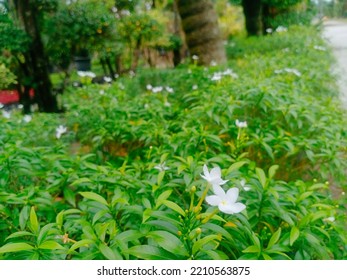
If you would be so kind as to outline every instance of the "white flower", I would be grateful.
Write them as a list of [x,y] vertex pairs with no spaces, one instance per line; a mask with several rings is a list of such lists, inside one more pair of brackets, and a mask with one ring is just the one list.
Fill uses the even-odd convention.
[[201,173],[201,177],[211,184],[214,189],[216,186],[220,186],[229,181],[227,180],[223,180],[221,177],[221,170],[218,166],[211,169],[210,173],[207,168],[206,163],[203,167],[203,172],[204,172],[203,176]]
[[192,58],[194,60],[198,60],[199,58],[197,55],[193,55]]
[[233,214],[238,213],[244,210],[246,207],[243,203],[237,202],[236,202],[238,198],[239,193],[239,189],[237,188],[233,188],[229,189],[225,194],[225,191],[219,186],[215,186],[214,191],[215,194],[210,196],[206,196],[206,202],[211,205],[214,206],[218,206],[219,210],[227,214]]
[[103,79],[105,82],[110,83],[112,82],[112,78],[107,76],[104,76]]
[[218,81],[222,79],[222,73],[218,72],[214,73],[211,79],[213,81]]
[[223,72],[222,75],[225,76],[230,76],[234,78],[238,78],[238,75],[231,69],[229,68]]
[[277,74],[282,74],[286,72],[289,73],[293,74],[299,77],[302,75],[301,72],[296,69],[289,68],[285,68],[281,70],[275,70],[274,73]]
[[279,26],[276,28],[276,32],[280,32],[278,33],[282,32],[286,32],[289,30],[285,27],[283,26]]
[[153,87],[152,90],[153,93],[157,93],[162,91],[163,89],[163,87],[161,86],[156,86],[158,87]]
[[63,134],[67,132],[67,127],[63,126],[64,125],[59,125],[56,129],[56,137],[58,140],[61,136]]
[[240,182],[241,187],[246,191],[248,191],[252,189],[247,185],[246,184],[245,178],[244,180],[243,178]]
[[4,104],[0,103],[0,108],[1,110],[4,106]]
[[99,92],[100,95],[104,95],[105,93],[105,92],[102,88]]
[[198,88],[198,84],[197,86],[196,84],[192,86],[192,88],[193,90],[197,90]]
[[171,169],[165,165],[165,162],[164,162],[162,163],[161,163],[155,166],[154,168],[160,171],[163,171]]
[[291,73],[295,75],[300,77],[301,75],[301,73],[296,69],[288,68],[286,68],[283,70],[289,73]]
[[326,51],[326,48],[322,46],[318,46],[316,45],[315,44],[314,49],[322,51]]
[[166,107],[170,107],[171,105],[171,103],[167,101],[164,103],[165,108]]
[[9,119],[11,118],[11,113],[8,111],[2,111],[2,114],[4,118]]
[[153,88],[151,84],[147,84],[146,87],[146,89],[150,91],[151,89],[152,91],[152,87]]
[[23,121],[27,123],[31,121],[32,120],[32,116],[30,115],[26,115],[23,117]]
[[173,93],[174,92],[173,88],[172,88],[168,86],[166,86],[165,89],[168,93]]
[[245,121],[241,122],[243,121],[239,121],[238,118],[235,122],[235,123],[238,128],[246,128],[247,126],[247,122]]
[[334,222],[335,221],[335,217],[333,216],[323,219],[323,221],[328,222]]
[[268,33],[272,33],[273,31],[273,29],[271,28],[267,28],[266,31]]
[[211,65],[212,67],[217,65],[217,64],[213,59],[210,63],[210,67]]
[[96,74],[90,71],[77,71],[77,73],[80,77],[84,78],[82,77],[86,77],[95,78],[96,76]]

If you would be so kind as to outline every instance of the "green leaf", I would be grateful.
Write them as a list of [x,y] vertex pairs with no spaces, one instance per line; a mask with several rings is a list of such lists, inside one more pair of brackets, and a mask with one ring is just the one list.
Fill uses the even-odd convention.
[[234,171],[239,169],[243,166],[249,162],[245,161],[240,161],[238,162],[233,163],[229,168],[228,167],[227,174],[228,174]]
[[185,212],[180,206],[173,202],[168,200],[164,200],[163,203],[166,206],[174,211],[178,213],[184,217],[186,214]]
[[26,243],[8,243],[10,244],[6,244],[0,248],[0,254],[12,252],[24,251],[33,250],[34,248],[34,247]]
[[5,240],[13,238],[16,238],[26,236],[34,236],[34,234],[30,232],[24,231],[18,231],[20,232],[16,232],[8,236]]
[[132,255],[139,259],[150,260],[171,260],[175,259],[175,255],[170,253],[161,248],[149,245],[137,245],[139,246],[134,246],[126,250],[125,251],[124,253]]
[[26,226],[26,224],[28,220],[30,211],[30,207],[29,205],[25,205],[22,209],[19,215],[19,225],[21,230],[24,230]]
[[272,260],[272,258],[267,254],[263,252],[262,255],[264,258],[264,260]]
[[225,238],[229,240],[233,240],[233,238],[231,234],[226,230],[220,226],[216,224],[212,223],[208,223],[204,224],[200,227],[203,229],[205,228],[212,231],[213,232],[218,234],[222,234]]
[[265,173],[262,169],[258,168],[256,168],[256,174],[260,183],[261,183],[262,187],[265,188],[266,186],[266,177]]
[[173,190],[168,190],[160,194],[156,201],[156,209],[161,205],[162,205],[163,202],[171,195],[172,191]]
[[203,248],[203,246],[207,244],[212,241],[219,240],[220,240],[220,237],[217,235],[209,235],[205,237],[196,241],[193,245],[192,250],[193,255],[195,255],[199,250]]
[[66,187],[63,191],[64,199],[70,204],[74,207],[76,207],[75,192],[73,192],[70,188]]
[[55,224],[53,223],[49,223],[51,224],[48,224],[44,226],[43,226],[38,235],[37,240],[37,244],[40,244],[43,240],[44,242],[44,240],[51,229],[51,228],[55,226]]
[[125,243],[134,241],[138,241],[142,236],[143,238],[143,234],[137,230],[130,230],[122,232],[116,236],[116,241],[118,244],[121,243]]
[[189,255],[184,245],[178,237],[166,231],[153,231],[149,233],[148,233],[147,237],[153,239],[159,246],[168,251],[177,255],[187,256]]
[[78,241],[71,246],[68,252],[68,254],[70,254],[76,250],[77,249],[81,247],[89,247],[89,245],[94,244],[94,241],[89,239],[83,239],[79,241]]
[[299,237],[300,233],[299,229],[295,226],[294,225],[291,229],[290,234],[290,246],[292,246],[297,239]]
[[56,218],[56,222],[57,226],[61,229],[62,225],[63,227],[64,210],[63,210],[57,214]]
[[79,194],[80,194],[85,198],[96,201],[108,207],[109,206],[106,200],[101,195],[91,192],[79,192]]
[[45,241],[37,247],[40,249],[57,250],[65,249],[64,247],[57,242],[52,240],[49,240]]
[[39,230],[39,225],[37,217],[35,210],[35,209],[32,205],[30,212],[30,227],[32,231],[34,234],[38,234]]
[[91,183],[92,181],[88,178],[80,178],[76,180],[69,185],[73,186],[80,185],[80,184],[87,183]]
[[165,173],[165,171],[160,171],[157,178],[157,184],[159,187],[164,177]]
[[273,245],[277,243],[280,237],[281,233],[281,228],[279,228],[272,236],[269,241],[267,248],[268,249],[272,247]]
[[269,179],[272,179],[274,176],[279,167],[279,165],[274,165],[270,167],[268,172],[269,176]]
[[259,247],[256,245],[252,245],[248,247],[241,252],[245,253],[260,253],[260,247]]
[[123,259],[119,252],[113,250],[105,244],[101,243],[99,246],[99,249],[102,254],[107,258],[105,259],[112,260],[121,260]]

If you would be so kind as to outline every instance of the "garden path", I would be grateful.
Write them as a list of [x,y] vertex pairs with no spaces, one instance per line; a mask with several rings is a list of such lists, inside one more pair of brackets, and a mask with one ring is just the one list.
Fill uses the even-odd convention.
[[347,109],[347,21],[339,20],[329,20],[324,22],[324,26],[323,35],[333,49],[333,51],[336,61],[336,66],[333,70],[336,75],[337,73],[338,79],[338,84],[340,91],[340,95],[343,107]]

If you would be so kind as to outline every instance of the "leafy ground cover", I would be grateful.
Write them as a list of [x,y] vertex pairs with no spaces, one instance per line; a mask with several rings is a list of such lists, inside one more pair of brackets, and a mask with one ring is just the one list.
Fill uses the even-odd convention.
[[63,98],[66,105],[66,113],[58,115],[36,113],[32,116],[21,116],[18,112],[4,113],[0,120],[0,216],[0,259],[267,259],[346,259],[346,143],[345,112],[340,108],[334,78],[330,75],[331,55],[316,29],[293,27],[287,31],[277,32],[264,38],[231,40],[226,46],[230,57],[228,66],[201,68],[192,63],[168,70],[141,69],[135,76],[123,77],[113,84],[94,85],[83,79],[84,86],[80,88],[71,87]]

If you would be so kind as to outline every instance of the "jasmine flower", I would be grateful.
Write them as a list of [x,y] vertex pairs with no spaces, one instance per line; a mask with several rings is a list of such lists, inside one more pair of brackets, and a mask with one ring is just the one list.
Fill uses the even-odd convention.
[[225,194],[225,191],[219,186],[215,186],[214,189],[214,195],[208,196],[206,198],[206,202],[211,205],[214,206],[218,206],[219,210],[224,213],[229,214],[235,214],[240,212],[244,210],[246,207],[243,203],[237,202],[236,202],[238,198],[239,193],[239,189],[237,188],[233,188],[229,189]]

